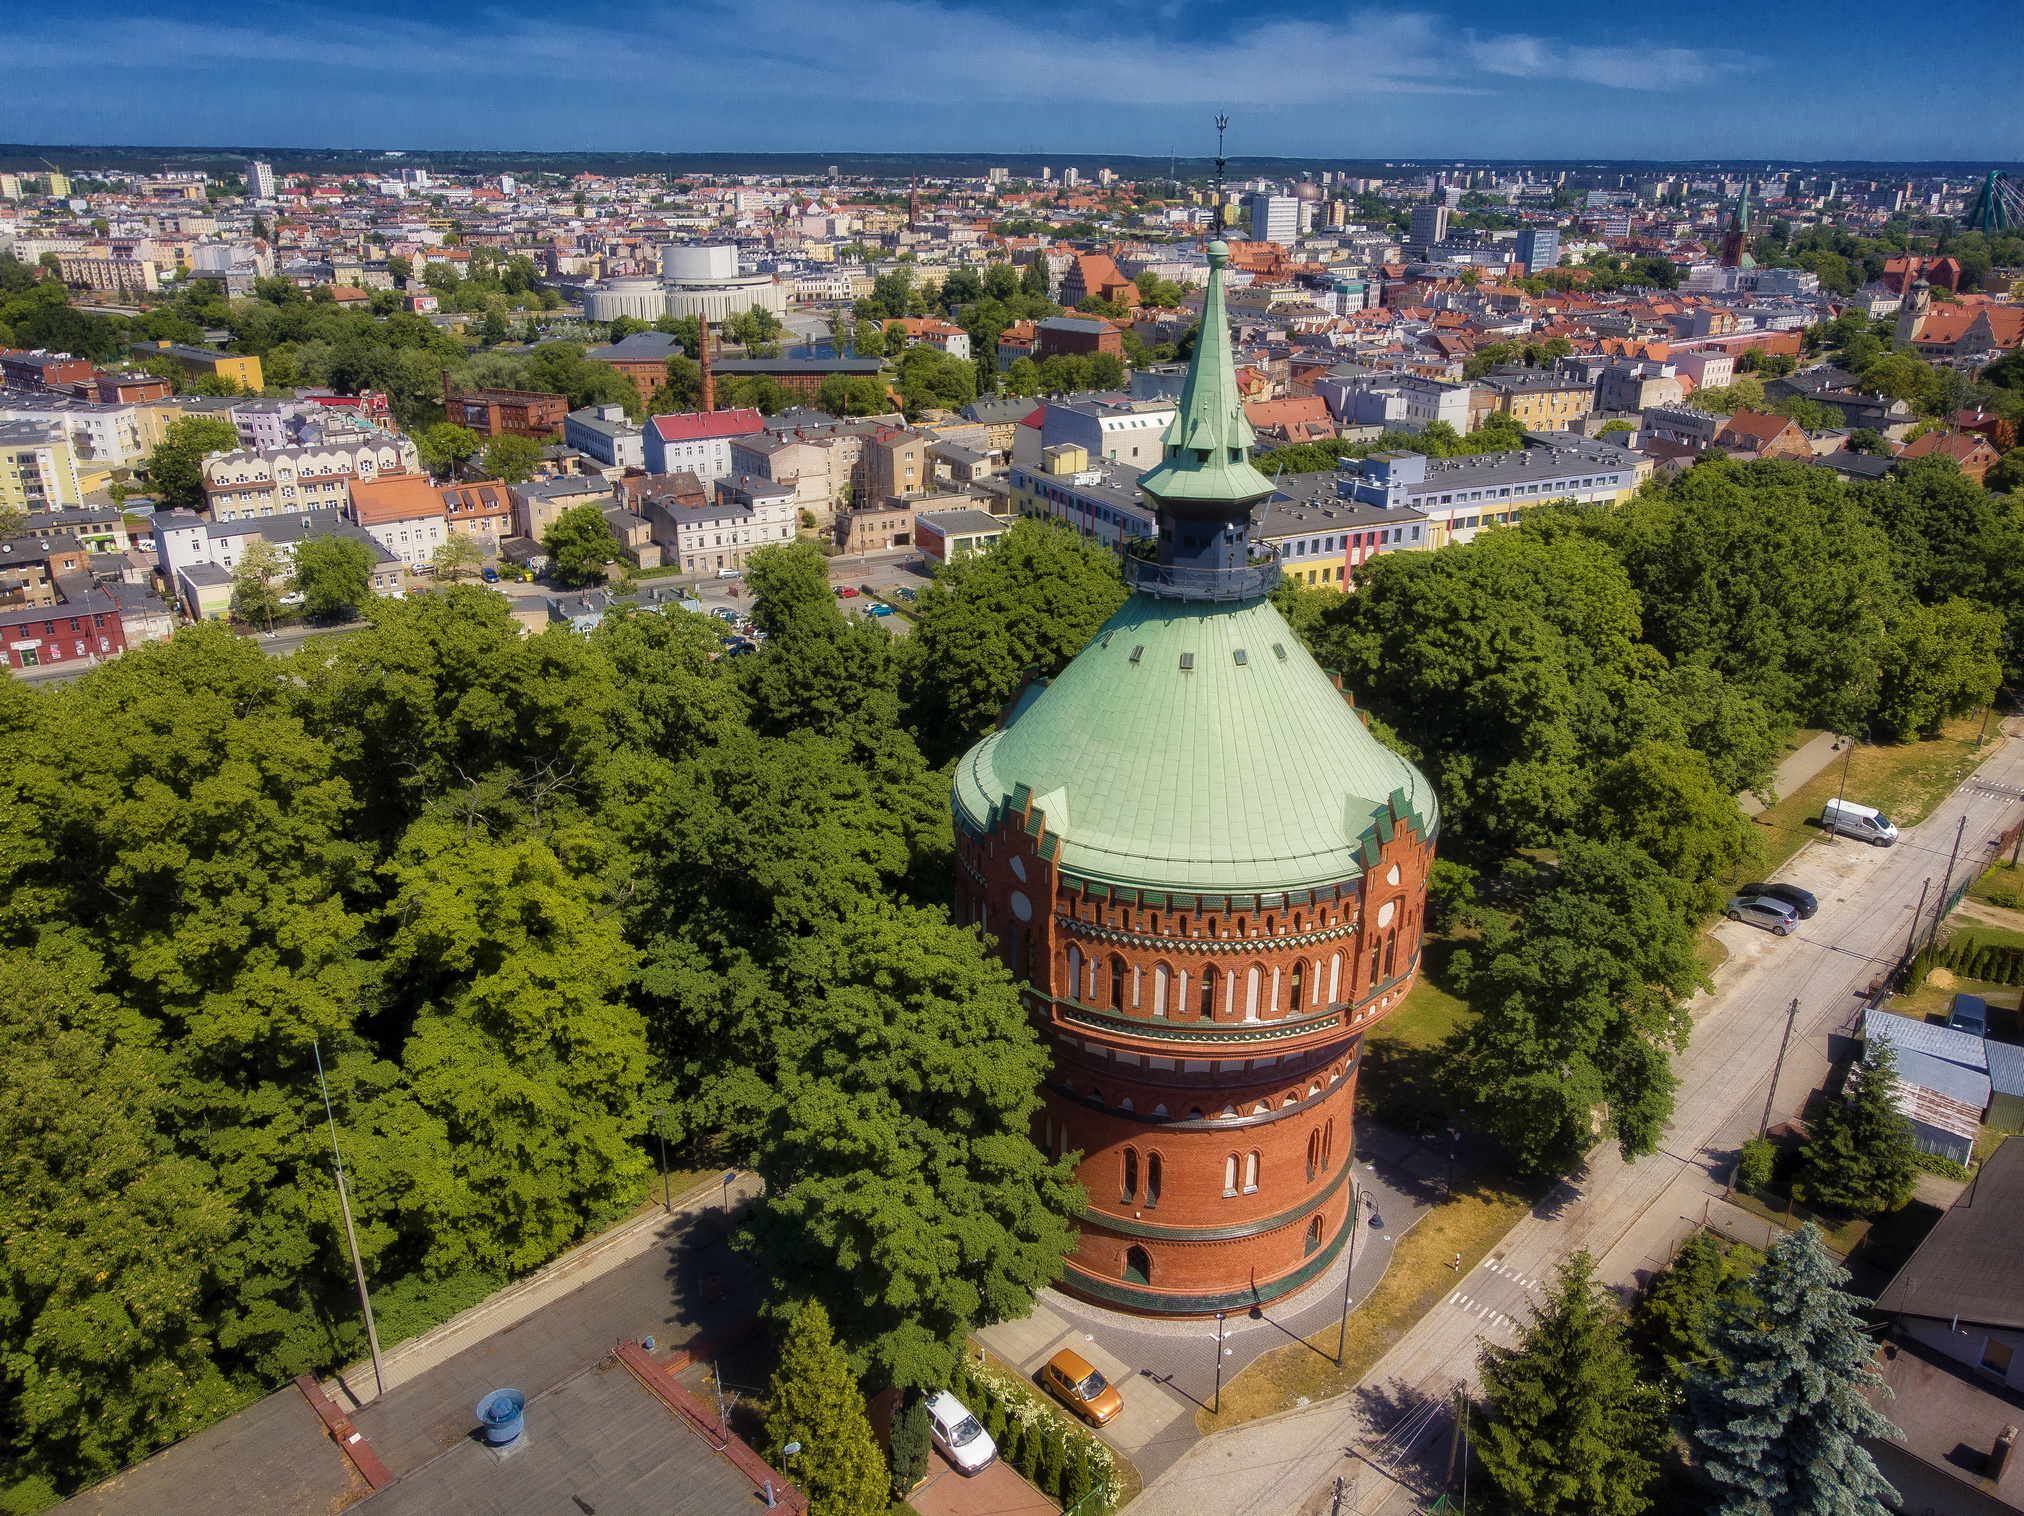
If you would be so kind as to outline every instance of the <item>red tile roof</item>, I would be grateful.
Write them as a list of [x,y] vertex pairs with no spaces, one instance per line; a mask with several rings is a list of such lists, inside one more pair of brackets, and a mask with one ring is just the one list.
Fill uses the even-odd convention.
[[703,413],[655,416],[649,422],[664,442],[677,442],[746,435],[764,430],[763,415],[756,409],[745,408]]

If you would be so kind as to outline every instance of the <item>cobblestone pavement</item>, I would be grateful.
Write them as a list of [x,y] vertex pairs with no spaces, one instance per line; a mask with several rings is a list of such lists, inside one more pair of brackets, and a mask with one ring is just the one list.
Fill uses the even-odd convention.
[[[1133,1460],[1148,1485],[1199,1441],[1194,1414],[1216,1398],[1218,1325],[1213,1319],[1155,1320],[1114,1312],[1045,1289],[1028,1319],[991,1327],[977,1335],[991,1351],[1029,1376],[1064,1346],[1071,1346],[1117,1382],[1127,1398],[1127,1414],[1101,1434]],[[1375,1208],[1365,1208],[1366,1223],[1359,1231],[1349,1292],[1351,1311],[1374,1290],[1388,1268],[1396,1241],[1435,1203],[1445,1185],[1483,1165],[1494,1150],[1487,1138],[1445,1130],[1418,1141],[1362,1121],[1356,1126],[1356,1181]],[[1328,1271],[1293,1297],[1225,1318],[1221,1377],[1227,1382],[1263,1354],[1319,1333],[1342,1316],[1347,1248]]]

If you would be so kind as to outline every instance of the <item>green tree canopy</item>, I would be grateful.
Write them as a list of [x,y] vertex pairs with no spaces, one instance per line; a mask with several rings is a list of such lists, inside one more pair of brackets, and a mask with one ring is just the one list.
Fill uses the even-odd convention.
[[502,435],[492,439],[484,448],[482,468],[489,477],[511,484],[523,482],[530,478],[541,462],[541,446],[530,439],[512,435]]
[[[787,1328],[769,1392],[765,1450],[769,1463],[792,1471],[808,1494],[811,1516],[885,1516],[891,1502],[885,1464],[874,1438],[862,1394],[835,1339],[827,1313],[818,1301],[803,1305]],[[791,1443],[799,1443],[799,1451],[790,1457],[784,1450]]]
[[1897,1070],[1895,1051],[1887,1041],[1871,1043],[1860,1066],[1850,1071],[1845,1099],[1828,1101],[1812,1125],[1805,1153],[1805,1184],[1808,1198],[1820,1207],[1853,1215],[1869,1215],[1898,1208],[1910,1198],[1917,1180],[1916,1153],[1911,1124],[1895,1105]]
[[417,450],[423,462],[439,474],[448,472],[480,451],[483,441],[474,430],[444,421],[433,426],[416,438]]
[[607,565],[620,557],[620,543],[599,505],[588,503],[565,510],[548,527],[541,541],[550,559],[552,577],[560,584],[571,588],[604,581]]
[[1827,1256],[1818,1230],[1810,1224],[1777,1240],[1751,1281],[1749,1295],[1725,1301],[1716,1311],[1707,1338],[1726,1373],[1694,1368],[1688,1379],[1689,1436],[1698,1464],[1720,1492],[1719,1516],[1750,1516],[1766,1510],[1870,1512],[1896,1507],[1898,1493],[1882,1478],[1863,1440],[1902,1436],[1867,1396],[1882,1385],[1872,1361],[1876,1346],[1857,1311],[1863,1303],[1843,1290],[1850,1276]]
[[303,597],[303,608],[313,618],[321,620],[353,615],[370,597],[372,576],[378,560],[376,550],[369,542],[335,533],[325,533],[303,539],[296,544],[289,588]]
[[1548,1516],[1634,1516],[1650,1507],[1660,1459],[1670,1440],[1663,1399],[1642,1374],[1628,1347],[1625,1326],[1613,1296],[1594,1281],[1594,1259],[1583,1249],[1561,1264],[1545,1301],[1533,1306],[1516,1348],[1486,1345],[1479,1359],[1485,1407],[1473,1416],[1475,1450],[1495,1486],[1514,1509]]
[[168,504],[191,510],[204,510],[207,506],[202,469],[203,460],[209,453],[236,451],[241,445],[237,431],[230,421],[215,416],[196,414],[179,417],[166,428],[162,440],[147,457],[148,485]]
[[814,398],[814,407],[836,417],[870,416],[883,413],[891,408],[885,384],[874,376],[831,374],[825,378]]
[[1738,807],[1733,789],[1717,784],[1707,758],[1680,743],[1655,742],[1640,745],[1604,765],[1597,774],[1591,827],[1596,835],[1632,843],[1691,890],[1695,908],[1705,913],[1720,904],[1719,878],[1740,863],[1762,864],[1763,848]]

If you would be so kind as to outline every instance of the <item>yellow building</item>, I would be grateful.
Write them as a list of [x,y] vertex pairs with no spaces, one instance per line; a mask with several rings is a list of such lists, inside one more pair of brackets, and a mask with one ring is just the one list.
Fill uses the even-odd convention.
[[265,385],[259,357],[230,354],[163,341],[133,343],[130,348],[137,358],[169,357],[191,376],[215,375],[232,379],[245,389],[257,393]]
[[1547,373],[1491,374],[1475,382],[1478,391],[1487,391],[1491,401],[1485,412],[1509,414],[1526,430],[1549,431],[1567,430],[1594,409],[1594,386],[1564,376]]
[[83,491],[70,431],[62,423],[34,421],[0,422],[0,506],[32,513],[81,507]]

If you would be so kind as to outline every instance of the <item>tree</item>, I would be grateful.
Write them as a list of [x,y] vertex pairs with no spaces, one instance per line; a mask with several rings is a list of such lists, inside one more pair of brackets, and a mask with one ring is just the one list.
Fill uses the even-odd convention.
[[1087,644],[1127,597],[1114,555],[1066,529],[1020,520],[987,553],[958,559],[942,568],[916,602],[916,629],[907,642],[909,723],[932,762],[943,762],[967,748],[1017,689],[1027,666],[1037,667],[1042,677],[1053,677]]
[[192,510],[203,510],[207,504],[202,469],[203,460],[211,453],[236,451],[241,445],[237,431],[230,421],[211,415],[186,415],[172,421],[147,459],[148,484],[166,503]]
[[372,576],[378,560],[373,545],[357,539],[328,532],[302,540],[296,544],[290,590],[302,594],[305,613],[317,620],[351,616],[371,593]]
[[1583,1249],[1557,1267],[1555,1287],[1533,1309],[1516,1348],[1487,1345],[1478,1359],[1486,1407],[1473,1415],[1476,1452],[1490,1478],[1514,1508],[1541,1515],[1633,1516],[1651,1506],[1649,1491],[1670,1438],[1661,1394],[1638,1371],[1614,1297],[1594,1281],[1594,1259]]
[[472,536],[460,531],[452,530],[445,541],[439,545],[432,555],[432,563],[439,576],[452,582],[468,573],[477,573],[482,567],[484,554],[478,543]]
[[1036,396],[1040,391],[1040,370],[1030,357],[1023,356],[1013,360],[1008,368],[1005,377],[1005,386],[1011,393],[1024,397]]
[[542,452],[539,444],[530,439],[512,435],[502,435],[492,439],[484,449],[482,467],[488,476],[507,483],[517,483],[526,481],[541,462]]
[[248,541],[232,574],[233,591],[231,607],[233,615],[244,622],[263,624],[270,630],[280,607],[278,586],[286,579],[288,570],[278,550],[267,540],[257,537]]
[[909,415],[918,415],[921,410],[933,408],[956,410],[968,404],[975,398],[975,371],[969,363],[922,343],[910,349],[897,362],[900,389]]
[[811,1516],[885,1516],[889,1503],[889,1485],[861,1395],[845,1357],[835,1343],[828,1314],[819,1301],[804,1303],[789,1322],[771,1383],[766,1428],[766,1459],[777,1465],[785,1464],[788,1443],[801,1445],[792,1462],[809,1497]]
[[552,574],[558,583],[571,588],[604,581],[607,565],[620,557],[621,546],[601,508],[594,504],[583,504],[562,512],[543,535],[543,547],[550,557]]
[[460,464],[480,451],[483,441],[474,430],[444,421],[431,427],[416,437],[417,450],[423,462],[438,474],[450,473]]
[[12,958],[0,967],[0,1146],[8,1154],[7,1183],[0,1187],[0,1279],[8,1306],[0,1315],[0,1400],[14,1468],[47,1493],[103,1476],[228,1412],[239,1399],[217,1365],[203,1307],[239,1220],[200,1159],[178,1154],[164,1133],[177,1092],[164,1086],[161,1054],[120,1030],[131,1014],[108,997],[86,993],[57,965]]
[[925,1395],[915,1393],[907,1397],[905,1408],[893,1421],[890,1438],[890,1457],[895,1498],[904,1499],[926,1474],[931,1446],[931,1437]]
[[1883,1387],[1872,1361],[1875,1345],[1856,1310],[1862,1303],[1841,1288],[1851,1277],[1826,1254],[1819,1231],[1809,1224],[1778,1239],[1751,1281],[1749,1296],[1725,1302],[1715,1313],[1707,1340],[1727,1373],[1696,1367],[1688,1378],[1689,1437],[1703,1472],[1721,1490],[1720,1516],[1751,1516],[1762,1511],[1869,1512],[1895,1507],[1898,1493],[1882,1478],[1863,1440],[1902,1435],[1864,1393]]
[[1720,903],[1719,877],[1746,859],[1755,864],[1763,859],[1762,847],[1736,803],[1735,792],[1716,783],[1706,757],[1676,743],[1645,743],[1603,766],[1597,776],[1592,826],[1597,836],[1634,843],[1675,878],[1692,887],[1697,911],[1712,912]]
[[[1740,1242],[1724,1249],[1710,1233],[1696,1232],[1682,1244],[1669,1265],[1649,1283],[1634,1315],[1634,1331],[1640,1346],[1674,1396],[1682,1393],[1691,1367],[1717,1362],[1706,1337],[1710,1315],[1724,1303],[1747,1301],[1751,1277],[1764,1256]],[[1727,1372],[1719,1365],[1710,1372]]]
[[1871,1043],[1859,1068],[1851,1070],[1843,1100],[1829,1100],[1810,1130],[1803,1170],[1808,1198],[1825,1209],[1855,1215],[1871,1215],[1901,1207],[1913,1194],[1918,1174],[1912,1126],[1895,1104],[1897,1072],[1895,1051],[1889,1042],[1879,1039]]
[[1694,951],[1700,928],[1694,890],[1667,875],[1649,856],[1627,841],[1591,842],[1567,837],[1551,880],[1524,902],[1519,925],[1505,938],[1494,932],[1484,944],[1488,961],[1479,967],[1470,951],[1456,953],[1450,970],[1479,1015],[1446,1045],[1447,1081],[1504,1141],[1521,1167],[1554,1173],[1572,1167],[1598,1138],[1614,1137],[1626,1159],[1655,1150],[1671,1112],[1675,1086],[1668,1051],[1685,1047],[1691,1023],[1684,1001],[1708,981]]
[[876,376],[832,374],[824,379],[813,400],[815,408],[837,417],[866,416],[881,414],[889,409],[890,403],[886,387]]
[[1944,717],[1961,714],[1989,704],[2002,681],[2003,613],[1956,598],[1935,606],[1907,605],[1895,613],[1887,630],[1875,716],[1877,734],[1900,740],[1912,740],[1931,732]]
[[1043,256],[1036,254],[1025,267],[1020,277],[1020,292],[1026,295],[1044,299],[1050,297],[1052,293],[1048,266]]

